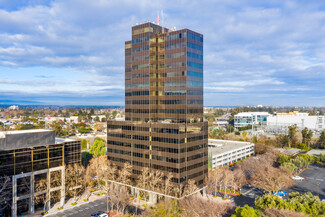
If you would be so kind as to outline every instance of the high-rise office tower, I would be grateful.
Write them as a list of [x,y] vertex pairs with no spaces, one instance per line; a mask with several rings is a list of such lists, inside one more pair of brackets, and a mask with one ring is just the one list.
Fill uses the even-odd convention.
[[202,187],[208,170],[208,127],[207,122],[203,122],[203,35],[187,29],[178,30],[165,28],[151,23],[145,23],[132,27],[132,40],[125,42],[125,121],[108,121],[108,159],[121,167],[126,161],[132,165],[134,176],[141,173],[142,167],[147,167],[151,170],[160,170],[173,173],[172,181],[177,184],[182,184],[190,179],[195,180],[197,185]]

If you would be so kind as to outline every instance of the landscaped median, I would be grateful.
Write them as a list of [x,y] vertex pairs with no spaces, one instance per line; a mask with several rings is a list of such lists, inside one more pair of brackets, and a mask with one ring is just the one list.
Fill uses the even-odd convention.
[[241,194],[243,193],[232,190],[228,190],[225,192],[221,190],[217,190],[217,192],[221,193],[225,194],[224,193],[235,196],[238,196],[243,195]]

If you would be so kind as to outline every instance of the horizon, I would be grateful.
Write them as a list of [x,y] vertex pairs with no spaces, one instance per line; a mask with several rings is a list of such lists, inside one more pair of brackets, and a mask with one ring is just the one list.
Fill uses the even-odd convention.
[[314,0],[307,2],[275,0],[271,2],[249,1],[238,2],[234,1],[220,1],[216,3],[204,1],[190,3],[181,1],[177,4],[173,1],[153,3],[148,0],[135,2],[123,1],[94,2],[66,0],[68,1],[55,0],[44,2],[38,1],[0,0],[0,84],[0,104],[14,104],[96,106],[124,106],[124,42],[131,37],[131,28],[137,23],[156,22],[158,12],[163,14],[165,27],[189,28],[204,35],[204,106],[251,106],[261,104],[265,106],[306,107],[325,107],[325,65],[324,61],[325,45],[325,3]]

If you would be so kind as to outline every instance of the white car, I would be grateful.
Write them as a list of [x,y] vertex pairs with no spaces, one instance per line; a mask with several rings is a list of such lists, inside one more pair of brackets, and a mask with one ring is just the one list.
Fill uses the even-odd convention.
[[109,217],[108,214],[104,213],[98,216],[99,217]]
[[291,178],[294,180],[298,180],[302,181],[306,179],[304,178],[299,176],[295,176]]

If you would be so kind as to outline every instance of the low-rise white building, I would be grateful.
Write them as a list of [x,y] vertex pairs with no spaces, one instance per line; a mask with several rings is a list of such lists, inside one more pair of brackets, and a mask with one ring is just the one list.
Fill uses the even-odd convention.
[[8,106],[8,110],[19,110],[19,106],[18,105],[16,106],[17,105],[13,105],[9,107]]
[[266,124],[267,118],[267,117],[271,115],[267,112],[241,112],[234,116],[234,127],[238,129],[240,127],[244,127],[250,125],[262,124]]
[[233,141],[227,140],[223,140],[209,139],[208,142],[208,147],[209,157],[212,158],[212,168],[216,168],[218,166],[225,166],[254,155],[254,144],[249,142]]
[[276,115],[268,116],[267,119],[267,127],[270,131],[272,129],[276,131],[280,131],[282,129],[288,129],[286,128],[293,125],[297,125],[298,128],[302,129],[306,127],[309,129],[317,131],[321,131],[321,130],[325,129],[325,116],[309,116],[309,114],[307,113],[303,113],[294,112],[290,113],[281,113]]

